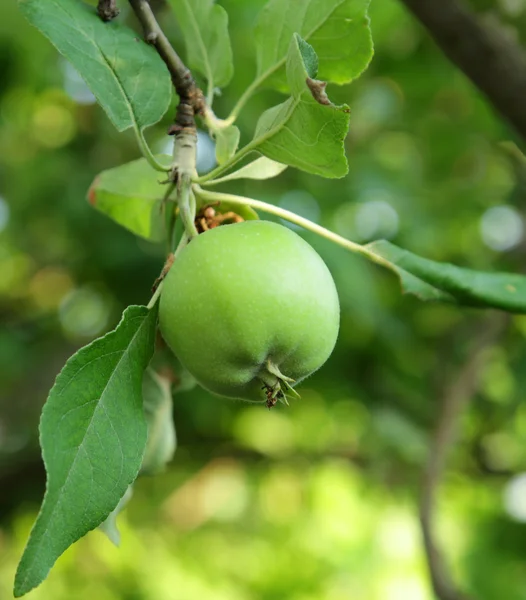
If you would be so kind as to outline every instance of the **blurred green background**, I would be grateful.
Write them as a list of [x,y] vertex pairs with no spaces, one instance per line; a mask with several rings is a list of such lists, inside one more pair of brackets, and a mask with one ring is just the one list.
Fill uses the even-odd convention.
[[[35,599],[162,600],[428,600],[432,598],[418,523],[418,492],[441,397],[474,351],[473,342],[495,317],[491,313],[423,303],[400,294],[398,282],[388,273],[318,238],[304,235],[323,255],[336,280],[342,303],[342,329],[337,349],[325,367],[302,386],[302,400],[274,410],[217,399],[196,388],[174,398],[179,448],[167,473],[138,481],[133,500],[120,519],[123,546],[118,550],[99,532],[91,533],[62,556],[46,582],[29,596]],[[163,249],[139,240],[92,209],[85,200],[86,190],[97,173],[139,156],[131,133],[118,135],[75,72],[43,37],[22,19],[13,0],[0,4],[0,600],[10,598],[15,569],[42,497],[46,481],[38,450],[38,414],[57,373],[73,351],[113,327],[126,305],[145,303],[163,262]],[[361,243],[383,237],[420,255],[479,269],[525,272],[525,180],[498,144],[514,136],[470,82],[444,58],[418,23],[394,0],[372,0],[371,15],[376,55],[367,73],[349,87],[328,89],[333,101],[351,105],[351,129],[347,143],[350,173],[344,180],[328,181],[290,169],[269,182],[238,182],[228,189],[291,209]],[[438,505],[438,532],[456,580],[477,598],[487,600],[526,600],[526,425],[523,389],[526,382],[526,317],[516,316],[485,352],[482,378],[460,423],[459,441],[452,450]],[[263,0],[222,0],[230,18],[236,62],[235,82],[217,99],[216,112],[224,117],[254,74],[251,29]],[[479,8],[498,14],[519,36],[526,19],[526,1],[480,2]],[[246,141],[260,112],[281,98],[277,93],[260,92],[239,119]],[[166,129],[173,111],[147,136],[157,151],[167,147]],[[200,140],[200,168],[210,168],[214,149],[204,133]],[[162,19],[176,47],[182,50],[179,33],[169,12]]]

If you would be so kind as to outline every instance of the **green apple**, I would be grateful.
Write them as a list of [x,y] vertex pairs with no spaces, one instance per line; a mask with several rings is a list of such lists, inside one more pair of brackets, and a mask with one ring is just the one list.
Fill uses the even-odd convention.
[[305,240],[286,227],[267,221],[250,221],[221,226],[200,234],[180,253],[164,280],[160,303],[160,329],[166,341],[176,356],[202,387],[218,395],[252,401],[266,401],[269,407],[293,392],[292,387],[321,367],[329,357],[335,345],[339,328],[339,303],[334,281],[324,261]]

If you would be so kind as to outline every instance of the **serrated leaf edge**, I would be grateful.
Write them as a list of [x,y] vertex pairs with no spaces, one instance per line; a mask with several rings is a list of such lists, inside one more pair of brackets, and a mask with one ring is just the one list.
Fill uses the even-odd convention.
[[[112,330],[83,347],[69,358],[55,379],[55,381],[48,395],[48,399],[51,396],[64,372],[72,363],[78,354],[80,352],[91,348],[98,344],[101,344],[111,336],[116,334],[118,329],[125,321],[127,317],[127,313],[134,309],[144,309],[143,324],[150,311],[146,306],[131,305],[124,311],[120,320],[116,327]],[[27,589],[21,584],[27,582],[28,577],[26,576],[20,584],[19,580],[20,566],[30,542],[32,533],[38,521],[40,512],[30,533],[28,541],[21,558],[16,574],[15,579],[14,596],[17,597],[23,596],[36,587],[36,585]],[[77,459],[78,453],[74,459],[70,467],[64,483],[61,487],[62,490],[69,479],[73,465]],[[45,501],[48,494],[48,477],[46,477],[46,487],[41,507],[44,506]],[[141,324],[130,341],[129,347],[135,339],[143,325]],[[120,358],[108,381],[112,379],[115,372],[123,357]],[[44,536],[43,535],[37,543],[37,547],[41,546]],[[42,447],[41,429],[39,424],[39,429],[40,435],[39,439]],[[46,472],[48,476],[48,466],[44,460],[44,465]],[[51,515],[53,515],[58,502],[52,510]],[[134,477],[127,485],[131,485],[135,479]],[[87,432],[91,425],[92,419],[86,429]],[[93,362],[82,366],[82,369]],[[90,531],[97,528],[96,524]],[[54,563],[53,563],[47,573],[49,573]],[[119,502],[111,509],[114,510]],[[46,527],[44,534],[48,532]],[[108,387],[106,383],[104,390]],[[30,568],[29,572],[33,571]]]

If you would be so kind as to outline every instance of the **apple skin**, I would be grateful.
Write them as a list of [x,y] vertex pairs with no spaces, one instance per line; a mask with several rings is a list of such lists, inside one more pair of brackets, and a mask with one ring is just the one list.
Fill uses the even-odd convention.
[[217,395],[253,401],[266,401],[269,388],[289,388],[282,380],[293,380],[295,385],[321,367],[331,355],[338,336],[340,311],[337,292],[332,276],[322,259],[305,240],[288,228],[269,221],[258,220],[220,226],[200,234],[181,251],[164,280],[161,294],[159,316],[162,335],[176,356],[202,387]]

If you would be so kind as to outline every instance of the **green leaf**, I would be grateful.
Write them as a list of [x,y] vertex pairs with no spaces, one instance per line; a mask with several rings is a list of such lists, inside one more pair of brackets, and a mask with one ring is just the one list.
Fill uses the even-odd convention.
[[172,460],[176,447],[176,435],[173,417],[172,383],[170,379],[156,372],[152,368],[148,368],[143,379],[143,388],[144,408],[148,425],[148,440],[140,473],[146,475],[152,475],[163,471],[167,463]]
[[482,272],[445,263],[441,263],[423,258],[383,240],[365,245],[366,249],[382,259],[381,263],[395,272],[399,277],[404,291],[415,295],[421,299],[449,302],[476,307],[492,307],[515,313],[526,313],[526,276],[508,273],[494,273]]
[[233,63],[232,52],[228,30],[228,15],[223,7],[215,4],[213,0],[170,0],[178,22],[181,28],[187,51],[187,61],[190,68],[200,72],[207,80],[210,88],[226,86],[231,80],[233,73]]
[[[97,176],[91,185],[88,194],[88,199],[91,204],[123,227],[144,238],[153,241],[160,241],[164,239],[165,231],[161,205],[165,186],[160,184],[161,174],[153,169],[144,158],[142,158],[112,169],[104,171]],[[169,162],[170,156],[157,156],[160,161]]]
[[310,78],[316,78],[318,74],[319,60],[314,48],[303,39],[299,35],[298,40],[298,47],[302,57],[305,67],[307,73]]
[[216,144],[216,159],[218,164],[221,165],[227,162],[235,153],[238,147],[240,138],[240,129],[234,125],[232,125],[225,128],[216,130],[214,132],[214,136]]
[[264,180],[275,177],[282,173],[287,167],[287,165],[280,163],[263,156],[249,163],[237,170],[222,177],[206,183],[208,185],[216,184],[238,179],[243,179]]
[[348,170],[344,147],[344,140],[347,134],[349,125],[349,110],[346,105],[338,106],[331,104],[324,91],[324,83],[317,81],[310,77],[305,62],[306,58],[312,68],[312,54],[307,45],[296,33],[292,38],[287,60],[287,76],[292,95],[287,101],[264,112],[258,121],[254,139],[249,145],[249,149],[255,149],[273,160],[325,177],[343,177]]
[[370,0],[270,0],[260,13],[255,31],[257,60],[257,72],[256,81],[258,85],[264,84],[283,90],[288,90],[284,66],[286,61],[289,39],[296,32],[313,46],[319,58],[319,75],[323,80],[339,84],[345,84],[358,77],[367,67],[373,55],[373,46],[367,13]]
[[15,579],[15,596],[21,596],[40,584],[47,576],[58,557],[72,544],[88,532],[101,524],[115,508],[139,472],[147,440],[147,429],[142,402],[142,383],[143,373],[153,353],[158,310],[139,306],[127,307],[116,329],[83,348],[68,360],[53,386],[43,410],[40,425],[40,435],[43,457],[47,472],[47,489],[41,509],[20,562]]
[[117,518],[122,511],[126,508],[133,495],[133,485],[130,485],[116,507],[99,527],[99,528],[117,548],[120,544],[120,533],[117,524]]
[[104,24],[93,8],[79,0],[18,0],[20,8],[26,18],[48,38],[62,55],[72,63],[81,75],[117,129],[123,131],[131,127],[141,130],[158,122],[167,110],[171,100],[171,82],[168,70],[154,49],[138,38],[134,32],[116,20]]

